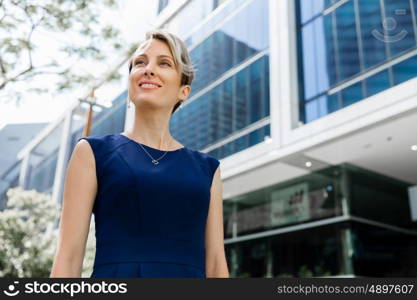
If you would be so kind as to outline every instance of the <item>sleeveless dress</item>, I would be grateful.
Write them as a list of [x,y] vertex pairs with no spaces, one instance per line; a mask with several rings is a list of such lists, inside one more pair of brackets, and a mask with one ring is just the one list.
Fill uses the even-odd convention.
[[140,145],[144,147],[151,156],[157,160],[166,152],[137,142],[121,134],[109,134],[98,136],[83,137],[77,140],[86,139],[94,152],[98,188],[93,208],[95,221],[96,253],[91,278],[105,277],[109,278],[144,277],[198,277],[205,278],[205,230],[210,200],[210,192],[213,176],[220,162],[212,156],[187,147],[169,151],[155,166]]

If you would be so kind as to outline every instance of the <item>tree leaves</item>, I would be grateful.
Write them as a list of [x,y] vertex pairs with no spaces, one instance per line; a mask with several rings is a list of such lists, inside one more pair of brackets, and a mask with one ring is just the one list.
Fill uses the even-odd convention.
[[[38,277],[42,278],[50,276],[53,261],[57,247],[58,228],[51,228],[54,230],[48,230],[50,226],[59,223],[60,205],[54,202],[49,194],[39,193],[34,190],[24,190],[20,187],[16,187],[8,190],[7,194],[8,199],[6,208],[0,212],[0,277]],[[89,234],[86,249],[86,254],[83,265],[83,272],[82,277],[87,276],[91,273],[94,260],[95,250],[95,235],[94,230],[95,224],[91,221]]]
[[0,256],[2,268],[0,268],[0,277],[32,277],[36,276],[47,277],[52,265],[53,253],[53,248],[55,240],[53,235],[47,231],[47,227],[55,222],[58,216],[59,210],[58,206],[52,201],[49,195],[41,194],[34,191],[24,191],[20,187],[8,190],[8,200],[6,209],[0,212],[0,246]]
[[[117,7],[117,2],[113,0],[46,0],[42,1],[34,0],[19,1],[15,0],[3,0],[0,9],[0,38],[0,66],[0,102],[6,99],[10,100],[11,95],[10,90],[19,82],[25,82],[26,92],[32,91],[49,93],[60,92],[66,89],[78,88],[80,84],[94,81],[93,75],[89,74],[82,76],[75,70],[71,68],[76,60],[78,65],[84,61],[89,62],[106,62],[109,57],[123,57],[128,53],[131,46],[121,39],[120,30],[109,24],[103,24],[100,18],[101,10],[105,7],[110,8]],[[43,64],[37,62],[41,56],[37,39],[33,36],[50,33],[50,36],[59,34],[58,48],[61,52],[54,58],[55,64],[47,69],[38,67]],[[48,85],[48,88],[34,88],[29,87],[30,82],[45,74],[57,74],[56,86]],[[65,54],[73,60],[57,59]],[[16,102],[18,99],[18,93],[23,91],[16,86]],[[7,97],[3,94],[7,86],[9,93]],[[110,80],[119,80],[113,76],[108,76]],[[102,74],[94,74],[94,78],[98,76]]]

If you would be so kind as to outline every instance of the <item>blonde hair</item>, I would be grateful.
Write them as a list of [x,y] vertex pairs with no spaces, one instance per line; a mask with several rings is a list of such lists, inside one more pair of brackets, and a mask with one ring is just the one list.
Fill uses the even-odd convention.
[[[194,67],[192,63],[186,46],[182,40],[175,35],[163,29],[154,29],[146,32],[145,38],[138,46],[132,55],[129,60],[129,75],[131,71],[133,66],[133,61],[138,51],[145,47],[149,42],[153,39],[159,40],[165,42],[170,50],[173,56],[175,66],[177,70],[181,75],[181,85],[191,85],[192,82],[195,76],[196,69]],[[180,100],[174,105],[172,115],[175,111],[181,104],[184,100]]]

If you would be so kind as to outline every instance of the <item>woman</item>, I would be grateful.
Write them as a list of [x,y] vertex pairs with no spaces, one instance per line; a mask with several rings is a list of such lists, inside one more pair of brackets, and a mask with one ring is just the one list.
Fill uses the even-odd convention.
[[130,58],[128,97],[135,107],[134,121],[130,129],[118,134],[80,138],[74,149],[68,166],[64,189],[64,196],[58,245],[50,277],[80,277],[91,216],[94,212],[96,227],[96,253],[92,277],[229,277],[224,251],[223,228],[222,193],[220,169],[218,160],[204,153],[185,147],[173,138],[169,131],[170,116],[189,95],[194,74],[190,58],[184,43],[176,36],[163,30],[148,31],[145,40]]

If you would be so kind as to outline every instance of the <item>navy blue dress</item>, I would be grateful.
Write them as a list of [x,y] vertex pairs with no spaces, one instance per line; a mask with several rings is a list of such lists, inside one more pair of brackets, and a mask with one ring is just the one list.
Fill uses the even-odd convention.
[[212,156],[187,147],[169,151],[155,166],[140,145],[142,145],[156,160],[166,152],[139,143],[121,134],[100,135],[80,138],[88,141],[94,153],[98,188],[93,208],[96,233],[96,254],[91,278],[106,277],[157,277],[161,278],[174,277],[205,277],[205,230],[210,200],[210,192],[213,176],[220,162]]

